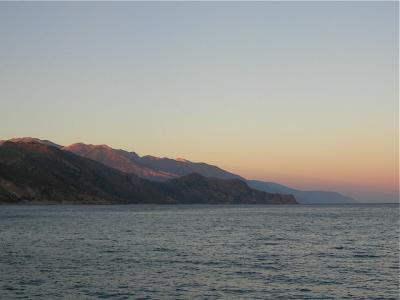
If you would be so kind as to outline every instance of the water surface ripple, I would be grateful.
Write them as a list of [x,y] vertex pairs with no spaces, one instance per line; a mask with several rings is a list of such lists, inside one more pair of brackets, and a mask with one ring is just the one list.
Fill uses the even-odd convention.
[[230,299],[398,299],[399,245],[399,209],[398,205],[286,206],[211,206],[207,205],[145,206],[135,205],[119,206],[62,206],[0,206],[0,299]]

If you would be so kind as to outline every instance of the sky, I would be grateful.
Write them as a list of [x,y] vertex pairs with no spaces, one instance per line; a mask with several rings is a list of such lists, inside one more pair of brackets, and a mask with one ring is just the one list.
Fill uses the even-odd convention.
[[0,139],[29,136],[47,139],[63,145],[79,142],[102,144],[150,155],[186,159],[211,163],[250,179],[272,181],[302,189],[336,190],[361,201],[384,202],[398,200],[399,170],[398,146],[399,136],[398,124],[399,114],[398,96],[399,2],[70,2],[0,2]]

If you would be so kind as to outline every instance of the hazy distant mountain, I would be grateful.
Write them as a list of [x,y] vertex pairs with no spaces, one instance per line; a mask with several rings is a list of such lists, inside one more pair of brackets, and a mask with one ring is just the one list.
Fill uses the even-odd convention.
[[304,204],[344,204],[355,203],[357,202],[353,199],[336,192],[324,191],[304,191],[295,189],[282,185],[276,183],[259,181],[255,180],[246,180],[247,184],[251,187],[260,190],[275,193],[291,194],[295,196],[298,202]]
[[296,204],[294,196],[268,193],[249,188],[246,183],[238,179],[224,180],[213,178],[206,178],[198,174],[192,174],[163,182],[155,182],[140,178],[133,174],[122,172],[90,159],[82,157],[70,152],[38,142],[8,142],[0,144],[0,203],[27,201],[39,203],[55,202],[94,203],[156,203],[162,204],[175,203],[182,203],[189,204],[196,203],[269,204]]

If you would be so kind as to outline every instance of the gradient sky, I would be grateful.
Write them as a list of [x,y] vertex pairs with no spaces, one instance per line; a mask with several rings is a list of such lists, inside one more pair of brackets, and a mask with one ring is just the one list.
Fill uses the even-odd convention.
[[0,2],[0,139],[27,136],[49,139],[60,144],[70,144],[79,141],[96,144],[108,144],[115,147],[158,156],[179,157],[211,163],[249,178],[273,181],[304,189],[332,189],[365,201],[392,201],[398,199],[398,50],[398,2],[143,2],[61,2]]

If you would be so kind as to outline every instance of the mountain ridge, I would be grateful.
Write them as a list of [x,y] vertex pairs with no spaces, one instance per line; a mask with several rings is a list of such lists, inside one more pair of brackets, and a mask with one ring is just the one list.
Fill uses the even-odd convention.
[[[163,157],[162,158],[149,155],[139,156],[136,152],[119,149],[115,149],[107,145],[97,145],[77,143],[64,147],[46,140],[32,139],[37,142],[41,141],[46,144],[51,143],[58,146],[61,149],[69,151],[81,156],[95,160],[108,166],[126,173],[133,173],[140,177],[154,181],[164,181],[193,173],[198,173],[207,177],[213,177],[223,179],[240,179],[246,181],[249,186],[258,190],[273,193],[291,194],[295,196],[299,203],[308,204],[314,204],[355,203],[356,201],[350,197],[331,191],[307,191],[295,189],[278,183],[255,180],[248,180],[239,175],[232,173],[210,164],[198,162],[192,162],[184,158],[174,159]],[[23,138],[26,140],[30,138]]]
[[28,143],[29,142],[33,142],[40,143],[58,148],[62,148],[62,146],[53,142],[49,140],[42,139],[30,137],[23,137],[21,138],[13,138],[6,140],[0,140],[0,145],[8,141],[15,142],[24,142]]
[[80,143],[76,143],[62,148],[64,150],[74,153],[78,155],[98,161],[108,166],[119,170],[126,173],[133,173],[143,178],[157,180],[166,180],[175,177],[173,174],[152,169],[147,167],[140,163],[139,159],[140,157],[134,152],[130,152],[120,149],[114,149],[106,145],[96,145]]
[[55,147],[32,141],[28,142],[15,142],[7,141],[0,144],[0,203],[18,203],[22,202],[41,203],[130,204],[195,204],[199,203],[210,204],[297,204],[295,198],[291,195],[283,195],[259,191],[251,188],[244,182],[239,180],[225,180],[214,178],[206,178],[199,174],[192,174],[162,182],[151,181],[139,177],[131,173],[125,173],[107,166],[101,163]]

